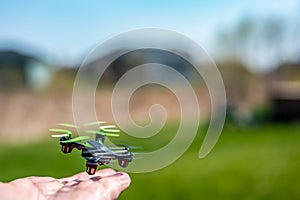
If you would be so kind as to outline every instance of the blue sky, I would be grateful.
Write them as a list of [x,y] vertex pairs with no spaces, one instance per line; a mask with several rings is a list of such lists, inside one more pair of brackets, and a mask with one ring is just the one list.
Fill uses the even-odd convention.
[[7,39],[21,41],[37,46],[59,59],[64,60],[74,61],[92,47],[122,32],[134,29],[146,27],[155,27],[171,29],[182,33],[199,43],[210,52],[212,48],[212,43],[216,36],[215,32],[224,27],[231,26],[243,17],[248,15],[261,17],[271,15],[275,15],[287,17],[300,11],[300,2],[295,0],[276,1],[264,0],[241,1],[237,0],[194,1],[190,0],[183,1],[169,0],[164,1],[158,0],[147,1],[129,0],[122,0],[118,1],[112,0],[91,0],[87,1],[77,0],[45,1],[33,0],[19,1],[12,0],[0,3],[0,42]]

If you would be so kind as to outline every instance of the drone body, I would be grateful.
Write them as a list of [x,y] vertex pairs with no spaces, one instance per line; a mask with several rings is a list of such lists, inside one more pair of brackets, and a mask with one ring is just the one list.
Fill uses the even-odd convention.
[[[119,165],[124,168],[128,166],[129,162],[133,161],[133,155],[130,151],[130,147],[116,147],[110,148],[105,145],[104,142],[106,136],[118,136],[118,134],[113,134],[120,131],[116,129],[110,129],[116,127],[112,125],[107,125],[105,126],[100,126],[98,131],[88,130],[84,132],[89,133],[96,134],[95,140],[89,139],[89,136],[84,136],[73,138],[71,136],[72,133],[68,130],[62,129],[50,129],[50,131],[59,132],[64,134],[56,135],[52,135],[52,137],[60,137],[60,143],[62,147],[61,149],[63,153],[71,153],[74,148],[82,151],[81,156],[86,159],[86,172],[90,175],[94,175],[99,164],[100,165],[109,164],[113,160],[117,160]],[[57,124],[73,128],[80,128],[76,126],[69,124]],[[104,122],[102,122],[95,122],[100,124]]]

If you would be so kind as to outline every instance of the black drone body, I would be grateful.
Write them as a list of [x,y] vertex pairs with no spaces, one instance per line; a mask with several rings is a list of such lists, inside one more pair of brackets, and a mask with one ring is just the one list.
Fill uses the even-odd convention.
[[[100,126],[98,131],[84,131],[87,133],[95,133],[96,135],[95,140],[89,139],[89,136],[83,136],[75,138],[71,138],[71,132],[67,130],[61,129],[50,129],[50,131],[65,133],[58,135],[52,135],[52,137],[60,137],[60,143],[62,147],[61,149],[63,153],[71,153],[74,148],[82,151],[81,156],[86,159],[86,172],[90,175],[95,174],[98,165],[102,165],[109,164],[113,160],[117,160],[119,165],[124,168],[128,166],[129,162],[133,161],[133,155],[130,151],[130,147],[114,147],[110,148],[105,145],[104,142],[106,136],[119,136],[116,134],[112,134],[112,132],[120,132],[116,129],[113,130],[108,128],[116,128],[112,125],[108,125],[106,126]],[[60,125],[66,126],[74,128],[78,128],[77,126],[68,124],[57,124]]]

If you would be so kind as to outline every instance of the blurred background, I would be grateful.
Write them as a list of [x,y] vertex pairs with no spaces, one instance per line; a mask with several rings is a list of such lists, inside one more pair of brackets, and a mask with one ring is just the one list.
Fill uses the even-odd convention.
[[[205,120],[201,122],[199,133],[191,146],[185,154],[171,166],[158,171],[145,174],[131,174],[132,186],[121,195],[120,199],[286,199],[300,199],[300,193],[300,146],[300,5],[300,1],[293,0],[279,1],[264,0],[244,1],[231,0],[203,1],[116,1],[35,1],[31,0],[20,2],[12,0],[0,3],[0,158],[0,180],[5,182],[18,178],[33,175],[63,177],[85,170],[85,163],[78,152],[68,155],[62,155],[58,142],[49,137],[49,129],[59,122],[73,123],[72,108],[72,89],[77,70],[85,57],[96,45],[122,32],[145,27],[154,27],[170,29],[184,34],[201,45],[214,60],[223,78],[227,95],[227,110],[226,123],[221,137],[214,150],[203,160],[198,159],[198,153],[207,125]],[[180,114],[175,96],[166,89],[158,87],[145,88],[138,91],[131,102],[131,111],[134,119],[142,123],[148,120],[146,109],[154,103],[163,104],[168,112],[168,123],[160,134],[167,136],[136,142],[150,149],[154,149],[167,142],[178,125]],[[100,119],[113,122],[110,107],[110,96],[113,85],[130,67],[147,59],[142,57],[138,53],[125,56],[114,62],[106,72],[103,81],[105,85],[96,91],[96,108]],[[199,92],[199,101],[203,119],[208,119],[210,115],[210,100],[204,83],[200,81],[193,84]],[[183,62],[171,56],[163,56],[158,52],[151,52],[152,56],[163,62],[168,63],[188,77],[194,71],[185,67]]]

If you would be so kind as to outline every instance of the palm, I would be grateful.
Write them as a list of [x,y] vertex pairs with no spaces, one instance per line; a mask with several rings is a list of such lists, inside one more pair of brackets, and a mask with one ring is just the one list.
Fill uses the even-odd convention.
[[97,172],[94,176],[90,176],[85,173],[81,173],[67,178],[57,179],[49,177],[30,177],[16,180],[9,183],[0,185],[0,198],[3,199],[73,199],[92,199],[116,199],[122,191],[126,189],[130,183],[130,179],[128,175],[124,173],[117,173],[111,169],[105,169]]

